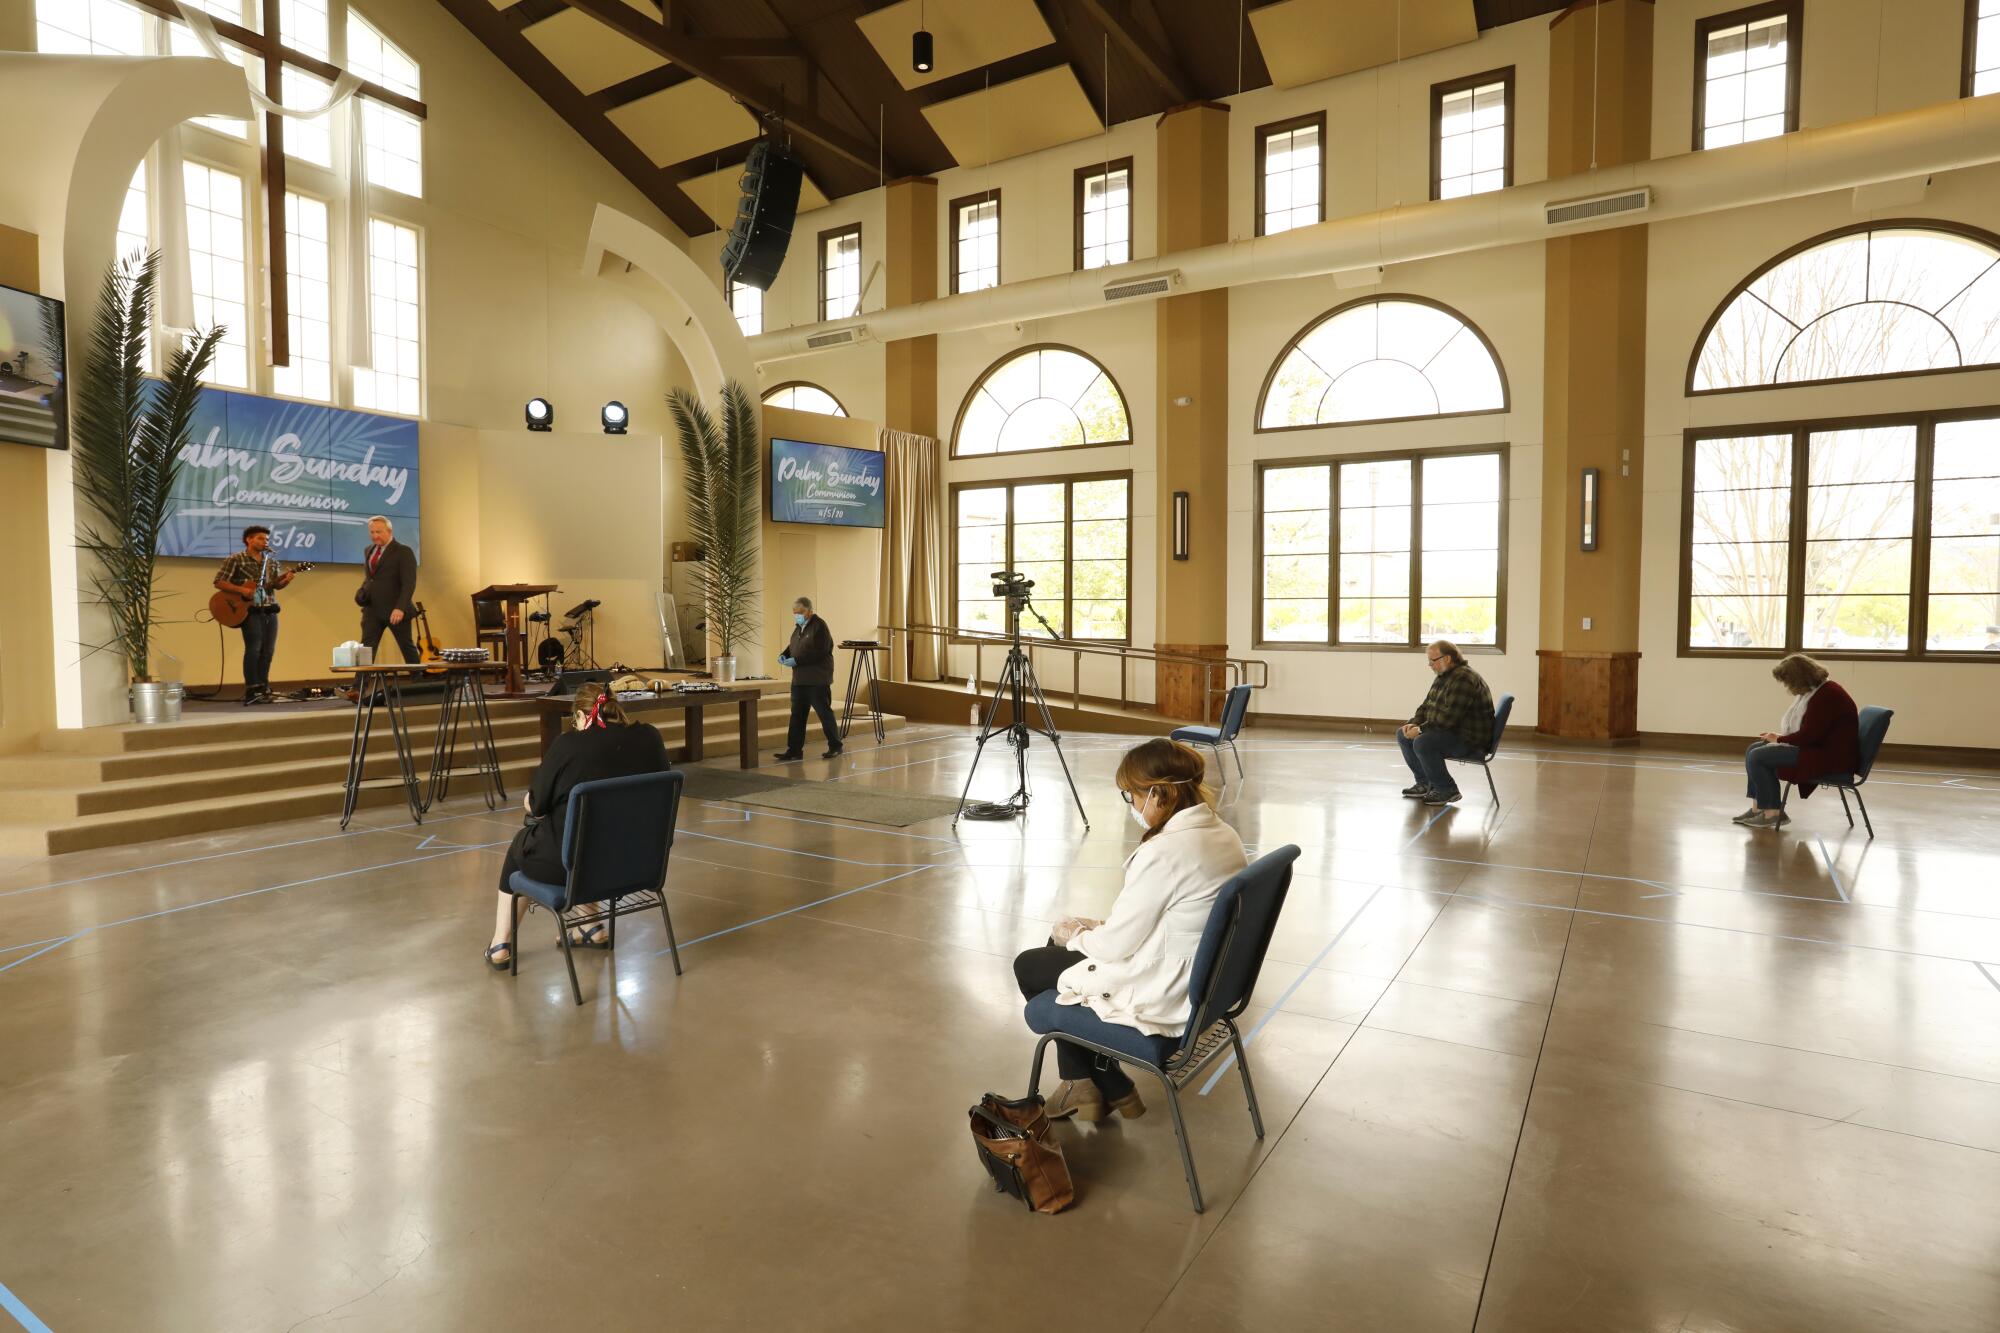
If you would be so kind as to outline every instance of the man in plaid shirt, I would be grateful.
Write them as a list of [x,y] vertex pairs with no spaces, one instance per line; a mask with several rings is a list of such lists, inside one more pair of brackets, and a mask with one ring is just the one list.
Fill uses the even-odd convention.
[[279,609],[274,592],[288,585],[294,574],[284,571],[268,554],[270,530],[262,525],[252,525],[243,531],[244,549],[224,560],[214,580],[215,587],[237,593],[253,601],[241,628],[243,636],[244,704],[270,702],[269,673],[277,639]]
[[1427,659],[1435,679],[1423,703],[1398,735],[1400,750],[1417,781],[1401,793],[1406,797],[1423,800],[1426,805],[1441,806],[1460,800],[1461,794],[1444,761],[1450,758],[1473,758],[1484,754],[1491,741],[1495,710],[1489,685],[1466,662],[1460,650],[1451,642],[1440,640],[1427,645]]

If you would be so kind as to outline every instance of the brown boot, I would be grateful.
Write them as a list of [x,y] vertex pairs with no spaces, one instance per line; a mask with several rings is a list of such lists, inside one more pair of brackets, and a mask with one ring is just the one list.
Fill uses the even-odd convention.
[[1116,1112],[1125,1119],[1135,1119],[1145,1115],[1146,1109],[1136,1086],[1126,1094],[1107,1103],[1108,1109]]
[[1093,1082],[1085,1080],[1064,1080],[1051,1091],[1045,1103],[1045,1115],[1052,1120],[1073,1117],[1083,1122],[1097,1122],[1105,1118],[1107,1111],[1106,1101]]

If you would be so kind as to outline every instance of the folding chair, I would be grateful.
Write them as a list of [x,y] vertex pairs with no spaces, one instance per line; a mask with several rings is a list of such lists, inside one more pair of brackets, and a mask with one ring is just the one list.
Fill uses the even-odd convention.
[[[1894,711],[1873,705],[1859,709],[1857,732],[1858,765],[1854,774],[1824,775],[1814,780],[1816,785],[1830,787],[1839,792],[1849,828],[1853,826],[1853,813],[1847,802],[1847,794],[1851,791],[1860,808],[1869,839],[1874,837],[1872,826],[1860,789],[1866,782],[1885,738]],[[1787,782],[1781,797],[1780,810],[1785,808],[1793,784]]]
[[1497,790],[1491,774],[1490,764],[1497,754],[1515,697],[1512,693],[1502,695],[1496,708],[1493,728],[1488,747],[1482,755],[1474,757],[1450,757],[1449,762],[1475,763],[1482,767],[1487,779],[1494,804],[1498,804]]
[[1236,760],[1240,778],[1245,775],[1235,740],[1245,719],[1252,689],[1249,684],[1239,684],[1228,691],[1219,727],[1187,726],[1174,729],[1170,734],[1170,739],[1190,744],[1207,746],[1216,756],[1217,768],[1222,778],[1222,790],[1226,791],[1227,783],[1226,769],[1219,763],[1219,745],[1228,744]]
[[[509,879],[509,891],[549,908],[555,917],[575,1002],[583,1004],[568,931],[606,923],[611,946],[615,947],[616,918],[658,906],[665,924],[677,976],[682,970],[664,889],[683,781],[680,771],[668,771],[586,782],[573,789],[569,797],[561,858],[568,875],[562,884],[544,883],[517,871]],[[510,925],[510,974],[518,974],[519,951]]]
[[1190,976],[1191,1019],[1182,1037],[1160,1037],[1106,1021],[1084,1004],[1058,1004],[1056,990],[1044,991],[1027,1002],[1025,1013],[1030,1030],[1043,1034],[1035,1052],[1028,1095],[1037,1096],[1045,1053],[1050,1041],[1063,1040],[1154,1075],[1164,1086],[1195,1213],[1205,1211],[1179,1102],[1179,1091],[1222,1053],[1234,1052],[1256,1137],[1263,1139],[1264,1129],[1241,1036],[1235,1021],[1249,1003],[1292,878],[1292,866],[1301,849],[1288,844],[1261,857],[1222,886],[1207,921]]

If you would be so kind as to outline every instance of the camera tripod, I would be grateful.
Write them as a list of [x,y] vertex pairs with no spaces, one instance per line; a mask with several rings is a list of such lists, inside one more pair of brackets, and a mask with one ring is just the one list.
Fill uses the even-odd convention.
[[[1011,647],[983,717],[974,760],[969,769],[953,825],[955,829],[961,817],[979,820],[1010,820],[1026,812],[1030,799],[1027,763],[1031,731],[1044,735],[1054,748],[1079,813],[1088,829],[1089,821],[1060,745],[1060,739],[1031,661],[1023,647],[1020,621],[1023,610],[1035,616],[1054,641],[1059,641],[1051,626],[1032,606],[1027,591],[1033,584],[1009,573],[995,573],[995,593],[1006,597]],[[988,740],[1004,732],[1016,751],[1017,789],[1005,802],[968,803],[969,791]],[[1003,697],[1011,704],[1011,723],[999,726],[998,718]],[[1031,699],[1042,725],[1030,728],[1027,707]]]

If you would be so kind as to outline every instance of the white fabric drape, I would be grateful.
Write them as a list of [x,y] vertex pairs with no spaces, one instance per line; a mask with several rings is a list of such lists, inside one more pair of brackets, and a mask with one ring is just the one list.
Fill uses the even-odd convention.
[[[879,437],[886,460],[886,496],[880,601],[883,626],[945,627],[950,624],[947,604],[945,501],[942,444],[937,439],[884,428]],[[943,644],[935,635],[911,634],[907,653],[888,653],[887,679],[929,681],[942,677]]]
[[[333,83],[326,101],[317,107],[292,108],[268,96],[246,69],[246,83],[250,97],[259,110],[294,119],[313,119],[327,114],[352,98],[363,80],[349,71],[342,71]],[[233,63],[213,25],[212,17],[204,10],[192,7],[183,0],[175,0],[176,8],[198,42],[211,57]]]
[[337,174],[345,184],[346,233],[348,240],[343,276],[348,329],[348,359],[353,368],[372,368],[371,312],[369,286],[369,238],[370,194],[367,173],[364,106],[360,99],[351,99],[345,143],[346,157]]
[[157,291],[158,321],[163,329],[192,330],[195,326],[188,243],[181,127],[176,126],[164,132],[152,155],[153,205],[157,211],[156,244],[161,256]]

